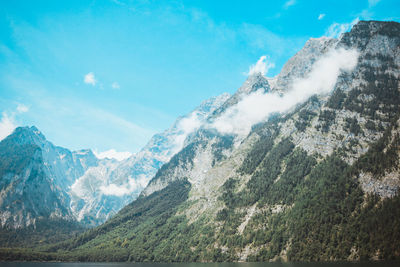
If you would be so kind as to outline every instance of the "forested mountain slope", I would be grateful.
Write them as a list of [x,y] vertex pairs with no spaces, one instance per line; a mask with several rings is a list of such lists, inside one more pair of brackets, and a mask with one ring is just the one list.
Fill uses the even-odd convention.
[[[185,147],[162,166],[139,198],[124,208],[114,217],[104,224],[68,241],[41,248],[41,252],[25,253],[26,259],[70,259],[88,261],[264,261],[272,260],[317,261],[381,259],[400,259],[400,197],[398,193],[400,184],[400,116],[400,24],[394,22],[360,21],[351,31],[336,39],[312,39],[285,66],[272,87],[262,76],[250,77],[247,89],[259,84],[259,90],[245,90],[245,94],[235,94],[209,119],[207,124],[188,136]],[[346,71],[341,69],[335,77],[332,90],[311,96],[284,111],[273,113],[253,126],[249,132],[237,131],[226,132],[216,127],[218,120],[233,109],[240,110],[241,103],[261,90],[262,95],[277,93],[284,99],[300,83],[314,74],[315,64],[320,64],[331,51],[356,50],[356,64]],[[15,251],[1,250],[2,257],[11,259],[16,256]]]

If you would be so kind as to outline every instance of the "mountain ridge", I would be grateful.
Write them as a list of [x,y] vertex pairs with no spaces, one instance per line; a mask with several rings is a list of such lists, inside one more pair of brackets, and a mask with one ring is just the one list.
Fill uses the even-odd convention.
[[[213,261],[341,261],[399,259],[400,255],[400,197],[398,193],[400,185],[400,85],[400,24],[391,22],[361,21],[349,32],[336,39],[312,40],[284,66],[285,72],[271,86],[266,77],[259,77],[261,82],[229,98],[207,118],[185,137],[183,148],[159,169],[139,197],[103,224],[69,240],[39,248],[36,255],[24,254],[27,259],[48,258],[55,260],[104,261],[208,262]],[[303,102],[296,101],[291,107],[280,112],[269,113],[267,118],[255,123],[247,134],[223,133],[212,127],[213,121],[252,96],[276,95],[282,98],[312,74],[315,64],[326,58],[331,50],[357,49],[356,65],[346,71],[339,67],[332,90],[312,95]],[[11,259],[16,255],[7,250],[0,250],[1,257]]]
[[[359,53],[356,66],[348,72],[339,72],[333,91],[311,97],[306,101],[253,126],[249,134],[243,137],[225,135],[208,128],[201,128],[190,137],[191,142],[160,169],[139,198],[103,225],[87,232],[78,238],[56,246],[51,249],[61,249],[66,257],[77,257],[82,260],[163,261],[327,261],[399,258],[398,247],[400,223],[398,219],[400,198],[397,193],[399,188],[399,105],[400,101],[399,78],[400,37],[391,33],[400,30],[399,23],[361,22],[336,41],[328,41],[332,49],[357,48]],[[311,57],[302,66],[307,69],[319,60]],[[164,194],[161,202],[148,207],[151,199]],[[172,196],[184,193],[186,199],[178,204]],[[358,31],[365,24],[377,31]]]
[[[27,127],[17,127],[13,133],[0,142],[3,154],[2,163],[9,162],[9,165],[2,166],[0,176],[3,180],[0,189],[0,218],[2,227],[20,228],[35,225],[37,217],[41,219],[62,219],[79,222],[85,227],[93,227],[110,218],[124,206],[136,198],[156,171],[174,155],[184,144],[187,135],[194,129],[192,123],[196,128],[212,112],[228,98],[228,93],[204,101],[188,115],[178,118],[172,127],[161,133],[155,135],[141,151],[122,161],[118,161],[114,159],[98,159],[90,149],[84,149],[73,151],[57,146],[46,140],[45,136],[35,126]],[[48,188],[41,188],[42,192],[29,189],[31,185],[27,180],[31,172],[32,166],[25,166],[26,179],[21,181],[19,176],[13,172],[13,165],[17,164],[22,171],[24,169],[23,164],[13,161],[12,154],[14,150],[26,151],[23,160],[28,160],[33,156],[34,169],[38,171],[45,181]],[[20,207],[16,210],[12,208],[12,201],[19,201],[21,194],[31,196],[27,199],[35,199],[34,203],[29,211],[25,212],[23,199]],[[52,192],[52,198],[46,199],[46,203],[41,203],[40,193]],[[190,126],[186,129],[185,121]],[[53,208],[51,202],[57,203]]]

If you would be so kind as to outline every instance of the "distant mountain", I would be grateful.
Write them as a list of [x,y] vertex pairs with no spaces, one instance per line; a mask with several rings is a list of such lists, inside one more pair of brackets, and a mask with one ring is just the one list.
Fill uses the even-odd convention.
[[195,109],[185,116],[178,118],[173,125],[162,133],[154,135],[143,149],[122,162],[116,162],[112,160],[104,160],[97,166],[91,168],[82,176],[78,178],[72,186],[70,194],[72,198],[71,207],[78,220],[90,225],[96,225],[103,222],[115,214],[122,208],[138,197],[141,192],[156,173],[159,168],[184,147],[187,136],[205,123],[208,117],[226,101],[230,97],[229,94],[224,94],[208,99],[202,103]]
[[[207,122],[186,136],[182,149],[160,168],[139,197],[102,225],[68,241],[45,248],[33,258],[46,257],[92,261],[275,261],[319,261],[400,259],[400,162],[400,24],[393,22],[361,21],[338,39],[322,38],[309,40],[303,49],[290,59],[276,78],[268,79],[260,75],[251,76],[239,90],[207,118]],[[280,104],[284,99],[297,104],[286,110],[281,109],[255,124],[247,134],[222,133],[213,127],[213,123],[226,116],[233,109],[240,113],[240,106],[253,96],[264,97],[267,92]],[[314,86],[327,87],[331,82],[333,88],[308,97],[305,101],[297,101]],[[353,67],[346,66],[347,59],[338,56],[343,50],[357,56]],[[13,258],[11,251],[3,251],[3,257]],[[294,95],[293,88],[301,88]],[[265,109],[261,104],[260,111]],[[48,254],[55,251],[59,254]]]
[[55,146],[46,140],[44,136],[35,126],[31,127],[19,127],[9,136],[0,142],[0,218],[2,227],[9,226],[16,228],[32,225],[39,218],[62,218],[68,220],[74,220],[74,216],[69,207],[70,199],[67,190],[74,182],[77,178],[83,175],[89,168],[98,164],[98,160],[90,150],[85,150],[72,152],[64,148]]

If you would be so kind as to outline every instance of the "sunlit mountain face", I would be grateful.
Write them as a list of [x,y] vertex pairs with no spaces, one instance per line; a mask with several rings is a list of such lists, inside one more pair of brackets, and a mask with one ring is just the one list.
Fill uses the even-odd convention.
[[[396,22],[358,21],[349,31],[337,37],[312,38],[295,54],[291,57],[275,77],[266,77],[268,66],[267,57],[261,57],[249,70],[245,82],[232,94],[222,94],[204,101],[187,115],[178,117],[170,128],[153,136],[141,150],[124,159],[99,158],[90,149],[74,151],[53,145],[37,127],[18,127],[0,142],[0,194],[1,246],[21,249],[0,249],[0,259],[99,261],[154,261],[158,262],[225,261],[330,261],[396,259],[400,254],[400,220],[399,174],[400,48],[400,24]],[[95,83],[95,77],[88,77],[88,82]]]

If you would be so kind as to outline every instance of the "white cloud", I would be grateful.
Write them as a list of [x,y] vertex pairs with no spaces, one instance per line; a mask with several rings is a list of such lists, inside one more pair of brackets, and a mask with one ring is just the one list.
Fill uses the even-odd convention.
[[2,140],[13,132],[16,127],[17,127],[12,116],[10,117],[6,112],[2,112],[2,117],[0,121],[0,141]]
[[318,20],[322,20],[325,16],[327,14],[321,13],[320,15],[319,13]]
[[84,76],[84,83],[89,84],[93,86],[95,86],[97,82],[97,81],[93,72],[90,72]]
[[120,86],[118,82],[113,82],[111,86],[113,89],[120,89]]
[[121,161],[130,157],[133,154],[130,152],[119,152],[114,149],[112,149],[98,153],[97,151],[94,151],[94,155],[95,154],[97,158],[102,159],[106,158],[111,159],[115,159],[119,161]]
[[283,7],[286,9],[290,7],[291,6],[295,5],[296,4],[296,0],[289,0],[286,2],[285,3]]
[[341,49],[328,51],[327,55],[315,62],[310,73],[307,77],[294,82],[292,88],[285,94],[281,96],[276,93],[270,93],[264,94],[260,91],[254,93],[245,98],[237,104],[230,108],[209,127],[215,128],[222,133],[234,133],[245,137],[251,129],[252,125],[258,123],[267,119],[270,114],[277,112],[284,112],[298,104],[305,101],[314,94],[324,94],[330,92],[333,88],[341,71],[351,71],[356,65],[358,58],[358,52],[354,50],[346,50],[342,48]]
[[249,71],[247,74],[248,75],[256,74],[257,73],[262,73],[260,74],[265,75],[267,74],[269,69],[275,67],[275,66],[273,63],[267,62],[267,56],[263,55],[265,56],[261,56],[259,60],[258,60],[256,64],[250,66]]
[[180,132],[180,134],[176,137],[174,141],[175,145],[174,149],[174,153],[176,153],[182,149],[184,145],[184,143],[188,135],[190,134],[201,127],[203,123],[201,121],[197,112],[192,112],[189,116],[182,118],[179,122],[177,126]]
[[191,115],[182,119],[181,119],[178,125],[179,129],[183,131],[186,134],[192,133],[193,132],[200,127],[202,123],[199,118],[198,114],[195,112],[194,112],[190,114]]
[[325,33],[326,36],[335,38],[339,37],[342,33],[350,31],[350,30],[355,24],[359,22],[359,18],[357,18],[352,21],[353,22],[347,23],[334,23],[329,26]]

